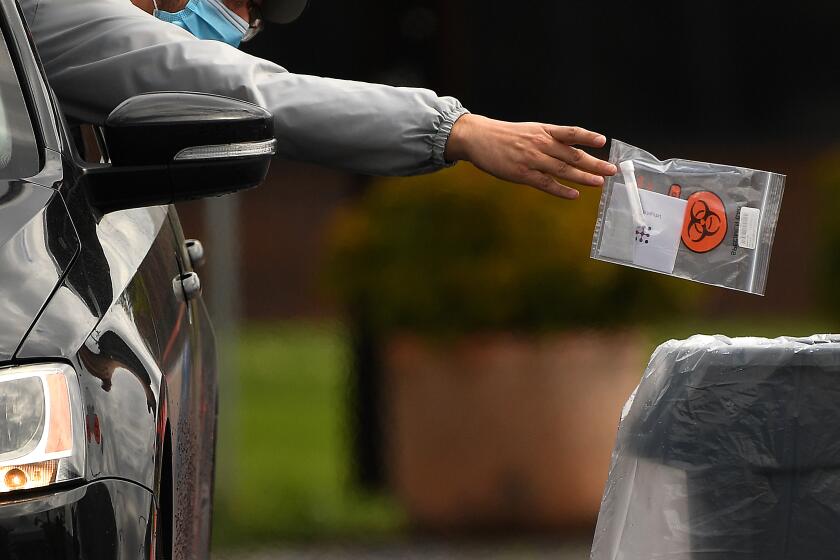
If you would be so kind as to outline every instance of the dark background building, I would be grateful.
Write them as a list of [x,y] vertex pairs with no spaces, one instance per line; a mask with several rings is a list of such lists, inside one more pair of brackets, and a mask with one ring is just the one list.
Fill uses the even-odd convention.
[[[826,173],[840,162],[837,53],[836,36],[840,5],[831,3],[655,2],[618,3],[545,0],[506,2],[495,0],[359,0],[352,2],[313,0],[301,20],[289,26],[271,26],[244,49],[299,73],[427,88],[459,98],[471,111],[500,119],[581,125],[648,150],[662,159],[678,157],[766,169],[788,175],[765,298],[710,287],[696,292],[703,303],[692,317],[673,317],[685,327],[676,334],[666,325],[656,328],[655,341],[720,326],[720,319],[738,321],[749,334],[769,317],[787,334],[802,334],[794,317],[823,315],[802,329],[830,330],[837,321],[827,320],[823,293],[832,283],[821,262],[832,250],[824,241]],[[289,319],[333,319],[341,313],[325,294],[323,275],[327,233],[337,211],[359,199],[373,179],[301,163],[276,161],[264,186],[239,194],[242,266],[240,271],[245,323],[267,323]],[[376,343],[358,336],[358,322],[350,323],[353,375],[335,374],[337,398],[325,410],[337,409],[349,394],[348,405],[329,418],[352,443],[348,471],[364,482],[381,482],[380,387]],[[242,368],[242,393],[249,391],[248,381],[295,413],[286,420],[290,439],[318,439],[320,432],[302,419],[324,398],[309,369],[325,348],[314,345],[295,360],[274,364],[268,354],[255,353]],[[208,239],[204,201],[181,206],[186,235]],[[288,479],[294,521],[324,504],[300,493],[300,479]],[[265,462],[272,478],[278,466],[311,460],[312,455],[295,455],[296,446],[277,441],[278,462]],[[304,339],[273,333],[268,346],[281,355]],[[594,408],[612,423],[620,407],[601,402]],[[641,345],[631,370],[638,374],[650,349]],[[273,393],[266,385],[275,379],[291,381]],[[591,395],[589,367],[585,376],[574,375]],[[546,196],[544,204],[576,205]],[[243,397],[242,416],[256,407]],[[577,427],[554,426],[556,437]],[[246,375],[262,366],[268,371],[261,377]],[[212,280],[203,274],[207,290],[212,296]],[[214,259],[214,247],[207,242],[208,259]],[[591,226],[579,235],[591,238]]]
[[[802,240],[814,239],[813,207],[817,204],[813,164],[836,145],[839,126],[836,30],[840,16],[840,5],[829,3],[646,2],[636,3],[534,1],[526,2],[429,0],[332,2],[312,0],[300,21],[288,26],[271,26],[244,49],[277,62],[294,72],[429,88],[459,98],[471,111],[506,120],[531,120],[584,126],[648,149],[663,159],[672,156],[762,168],[789,174],[773,262],[799,262],[800,266],[772,267],[765,299],[717,291],[708,308],[712,313],[763,310],[802,311],[814,307],[812,244]],[[277,161],[267,185],[242,195],[245,242],[243,246],[246,317],[256,319],[331,314],[318,279],[325,227],[334,210],[363,190],[368,178]],[[188,234],[200,236],[203,230],[199,203],[182,209]]]

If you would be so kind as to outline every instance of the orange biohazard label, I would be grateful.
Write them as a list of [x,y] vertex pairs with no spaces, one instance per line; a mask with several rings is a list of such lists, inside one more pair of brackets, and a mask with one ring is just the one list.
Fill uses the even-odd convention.
[[713,193],[708,191],[702,191],[691,194],[687,199],[686,212],[681,238],[686,247],[692,251],[699,253],[705,253],[719,246],[725,240],[727,229],[727,220],[725,207],[721,199]]

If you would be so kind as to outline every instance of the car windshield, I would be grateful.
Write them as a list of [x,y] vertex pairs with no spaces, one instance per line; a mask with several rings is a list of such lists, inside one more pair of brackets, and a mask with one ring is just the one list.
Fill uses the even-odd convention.
[[39,167],[39,154],[31,121],[4,35],[0,45],[0,179],[14,179],[27,177],[37,174]]

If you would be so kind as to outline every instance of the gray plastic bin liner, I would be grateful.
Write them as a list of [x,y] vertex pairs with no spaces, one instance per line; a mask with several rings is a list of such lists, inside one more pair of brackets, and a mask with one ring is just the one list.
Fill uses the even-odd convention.
[[727,338],[696,335],[684,341],[668,341],[655,351],[640,383],[624,407],[591,554],[592,560],[834,560],[840,558],[840,337],[823,335],[800,339]]

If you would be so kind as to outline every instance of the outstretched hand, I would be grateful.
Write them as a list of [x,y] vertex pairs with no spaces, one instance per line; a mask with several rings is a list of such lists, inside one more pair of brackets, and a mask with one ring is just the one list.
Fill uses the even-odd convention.
[[577,145],[598,148],[603,147],[606,142],[605,136],[578,127],[562,126],[538,123],[516,123],[494,120],[479,115],[465,114],[456,121],[451,131],[444,155],[448,161],[461,160],[470,161],[478,168],[500,179],[531,186],[551,194],[568,199],[576,199],[579,195],[578,191],[561,183],[561,179],[583,185],[598,187],[603,185],[605,176],[614,175],[617,170],[613,164],[599,159],[573,146]]

